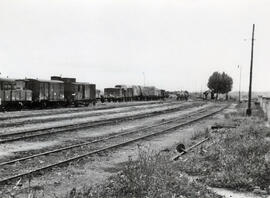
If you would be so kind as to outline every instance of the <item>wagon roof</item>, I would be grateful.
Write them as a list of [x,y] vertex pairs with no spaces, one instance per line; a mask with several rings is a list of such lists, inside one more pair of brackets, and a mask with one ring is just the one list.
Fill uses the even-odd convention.
[[50,80],[36,79],[25,79],[27,80],[31,80],[41,82],[54,83],[58,83],[62,84],[65,82],[61,81],[55,80]]
[[71,84],[80,85],[90,85],[90,83],[86,82],[74,82]]
[[105,88],[103,89],[108,89],[112,90],[114,89],[117,90],[115,89],[119,90],[121,89],[117,87],[113,87],[111,88]]
[[10,82],[15,81],[15,79],[7,78],[1,78],[0,76],[0,81],[6,81]]

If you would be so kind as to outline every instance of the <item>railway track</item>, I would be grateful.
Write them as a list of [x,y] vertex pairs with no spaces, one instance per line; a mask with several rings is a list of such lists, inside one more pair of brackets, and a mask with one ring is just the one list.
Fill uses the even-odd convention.
[[129,120],[140,119],[152,116],[160,115],[162,114],[174,112],[186,109],[192,107],[200,106],[203,104],[199,103],[195,103],[197,104],[191,104],[174,108],[159,111],[155,111],[148,113],[142,113],[134,115],[120,117],[112,118],[104,120],[100,120],[96,121],[73,124],[60,126],[50,127],[45,128],[26,131],[21,131],[13,133],[9,133],[0,135],[0,144],[17,141],[20,140],[25,140],[25,139],[38,137],[55,134],[59,133],[72,132],[83,129],[95,127],[110,124],[117,123]]
[[[99,139],[70,146],[34,155],[6,162],[0,164],[3,170],[9,170],[8,172],[12,174],[6,174],[2,171],[2,175],[0,180],[0,184],[4,185],[15,180],[20,178],[31,177],[36,173],[40,173],[53,168],[68,164],[71,162],[96,154],[100,153],[104,151],[110,150],[121,147],[140,140],[144,140],[151,137],[162,134],[167,133],[179,128],[196,122],[213,115],[224,110],[228,106],[224,106],[224,107],[216,109],[203,109],[186,115],[180,118],[173,119],[157,124],[140,129],[136,129],[132,131],[125,132]],[[52,155],[56,153],[65,151],[69,151],[74,148],[78,149],[72,154],[69,152],[59,155],[55,156],[59,161],[54,163],[50,163],[50,161],[55,161],[44,156]],[[29,169],[29,167],[33,162],[34,159],[38,160],[43,160],[47,159],[47,162],[40,163],[38,167],[35,166]],[[20,167],[15,168],[11,165],[15,163]],[[29,160],[27,164],[27,162],[17,164],[17,162],[26,161],[24,160]],[[151,131],[146,130],[157,128]],[[99,145],[93,146],[93,144],[96,144],[99,143]],[[44,158],[39,159],[42,155]],[[25,168],[21,167],[25,164]],[[24,172],[20,170],[28,170]]]
[[[8,127],[12,126],[12,127],[25,124],[34,124],[44,122],[52,122],[64,120],[69,119],[74,119],[83,118],[87,117],[88,118],[96,116],[116,114],[117,113],[123,113],[133,111],[140,111],[143,107],[144,105],[139,105],[141,106],[132,106],[133,109],[127,108],[129,109],[124,108],[119,111],[99,112],[100,111],[95,112],[91,111],[84,113],[78,112],[81,114],[77,114],[77,115],[73,113],[63,114],[63,116],[59,116],[59,114],[55,116],[56,115],[45,115],[38,117],[33,117],[31,120],[30,118],[26,119],[24,118],[11,121],[9,120],[5,122],[6,121],[2,121],[2,123],[0,123],[0,127]],[[175,105],[177,105],[177,103],[168,103],[170,104],[165,103],[158,106],[155,105],[157,104],[152,104],[153,106],[145,105],[146,106],[147,106],[147,109],[151,109],[165,106],[169,107]]]
[[153,125],[137,129],[130,130],[124,131],[126,132],[121,132],[114,135],[110,135],[103,138],[87,141],[85,141],[82,143],[73,144],[73,145],[60,148],[52,150],[53,151],[48,151],[36,154],[29,156],[24,157],[12,160],[5,162],[0,163],[0,167],[5,165],[12,164],[18,162],[25,161],[23,160],[31,159],[36,157],[50,154],[62,151],[79,147],[86,145],[87,145],[100,142],[114,138],[121,136],[130,134],[134,133],[138,131],[142,131],[163,125],[179,121],[197,114],[197,113],[201,113],[206,111],[206,109],[202,109],[195,112],[193,112],[180,118],[174,118],[157,124],[153,124]]
[[[45,110],[41,111],[43,112],[35,112],[35,110],[27,111],[23,111],[23,114],[20,115],[12,115],[0,117],[0,121],[8,120],[12,120],[22,118],[26,118],[40,116],[56,115],[61,114],[66,114],[79,112],[92,111],[96,111],[110,109],[120,108],[129,107],[133,107],[140,106],[158,104],[171,103],[173,102],[160,101],[156,101],[154,102],[150,102],[148,103],[144,102],[140,104],[137,103],[133,104],[127,104],[116,106],[111,106],[88,108],[84,108],[66,109],[57,109],[57,112],[55,109]],[[24,114],[25,113],[30,113],[28,114]]]

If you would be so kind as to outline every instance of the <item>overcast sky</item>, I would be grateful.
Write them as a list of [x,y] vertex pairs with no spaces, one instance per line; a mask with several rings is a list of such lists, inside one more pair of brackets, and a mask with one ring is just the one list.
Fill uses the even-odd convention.
[[239,74],[238,63],[242,68],[242,90],[248,90],[248,75],[250,63],[250,56],[252,24],[256,23],[254,58],[254,80],[253,89],[259,91],[270,91],[270,0],[265,0],[0,0],[0,70],[2,77],[19,78],[30,77],[47,79],[52,75],[60,75],[70,77],[76,77],[78,81],[85,81],[96,83],[98,88],[111,87],[117,84],[144,84],[144,72],[146,85],[151,85],[169,90],[186,89],[191,91],[205,89],[209,76],[215,71],[224,71],[233,77],[234,85],[233,90],[238,90],[239,84]]

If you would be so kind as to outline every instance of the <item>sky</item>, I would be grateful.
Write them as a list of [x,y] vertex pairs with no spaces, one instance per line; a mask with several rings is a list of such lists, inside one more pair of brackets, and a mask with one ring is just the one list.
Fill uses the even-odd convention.
[[264,0],[0,0],[0,67],[1,77],[18,78],[30,78],[49,79],[51,75],[61,75],[65,77],[76,77],[78,81],[95,83],[98,88],[112,87],[117,84],[138,85],[149,85],[168,90],[182,90],[197,91],[206,90],[208,78],[214,71],[225,72],[233,78],[233,90],[238,92],[239,88],[240,71],[238,65],[242,68],[241,91],[248,91],[250,59],[252,24],[256,25],[255,33],[254,58],[253,91],[270,91],[270,22],[270,0]]

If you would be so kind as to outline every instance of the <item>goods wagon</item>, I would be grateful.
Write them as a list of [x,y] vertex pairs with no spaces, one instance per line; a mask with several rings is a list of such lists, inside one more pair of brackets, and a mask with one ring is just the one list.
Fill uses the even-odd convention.
[[143,100],[151,100],[155,99],[155,89],[157,89],[153,86],[149,86],[145,87],[147,86],[142,86],[141,89],[142,96]]
[[13,90],[15,88],[16,84],[15,80],[14,79],[4,78],[0,78],[0,90]]
[[133,92],[133,97],[137,98],[135,97],[141,97],[142,93],[141,88],[142,87],[134,85],[132,86]]
[[135,100],[140,100],[142,99],[142,95],[141,88],[142,87],[134,85],[132,86],[128,88],[127,87],[127,91],[126,96],[128,101]]
[[62,81],[54,80],[47,80],[31,79],[27,79],[23,81],[25,81],[25,85],[26,89],[28,89],[32,91],[32,102],[33,106],[37,105],[45,108],[47,106],[55,105],[59,105],[64,103],[64,84]]
[[155,89],[155,99],[157,99],[161,98],[161,90],[156,88]]
[[127,89],[128,89],[127,85],[116,85],[115,88],[120,88],[123,96],[121,97],[123,97],[122,100],[127,101]]
[[0,78],[0,105],[2,110],[7,104],[11,102],[11,90],[14,90],[14,88],[16,84],[15,80],[6,78]]
[[93,103],[94,106],[96,102],[96,86],[97,85],[88,83],[80,82],[76,82],[76,79],[74,78],[64,78],[56,76],[52,76],[51,79],[54,80],[62,81],[64,84],[64,93],[65,103],[66,105],[70,105],[72,104],[76,106],[83,105],[87,106],[91,103]]
[[102,94],[101,91],[102,90],[96,89],[96,99],[100,99]]
[[123,101],[124,98],[123,91],[121,88],[105,88],[104,91],[104,99],[108,101],[109,102],[113,101],[114,102],[118,102],[116,101],[120,102]]
[[24,106],[32,102],[32,92],[31,90],[17,89],[16,84],[17,84],[15,80],[11,79],[0,78],[0,108],[1,110],[10,109],[20,109]]
[[160,90],[161,92],[161,99],[165,100],[164,99],[168,96],[166,96],[166,91],[162,89]]
[[133,94],[133,90],[130,86],[128,89],[127,87],[126,96],[126,100],[128,101],[132,101],[134,98]]

